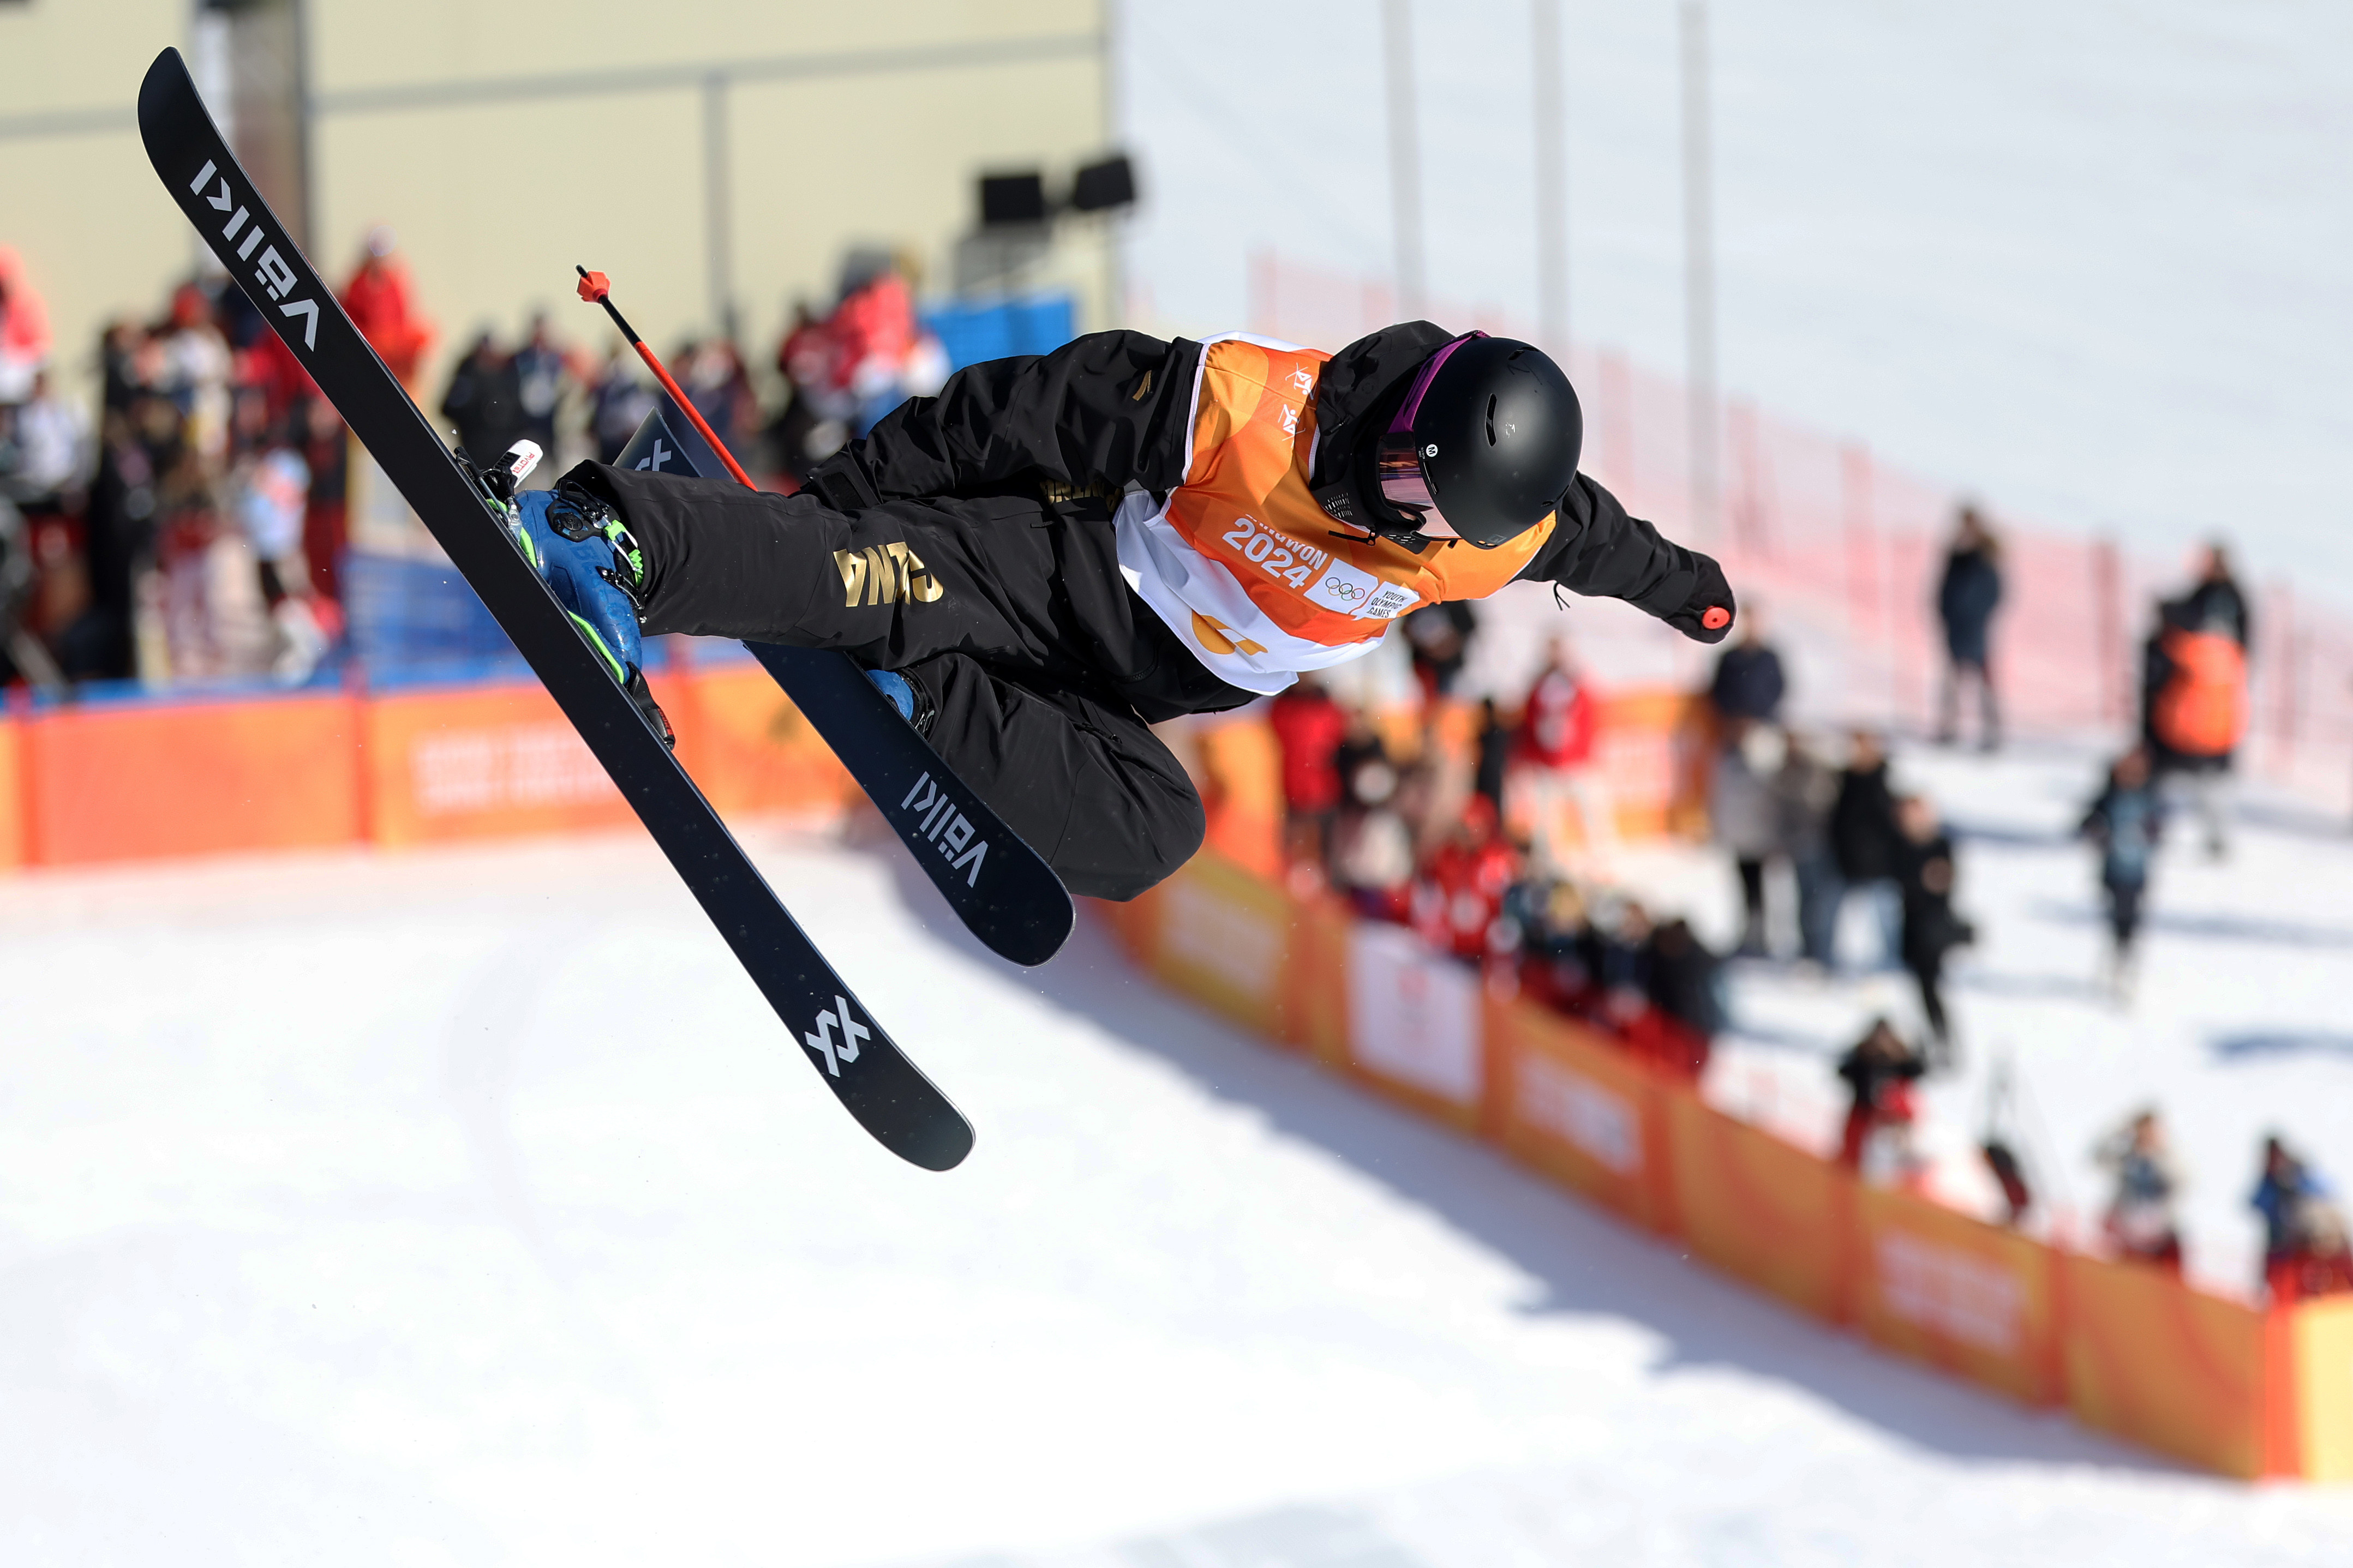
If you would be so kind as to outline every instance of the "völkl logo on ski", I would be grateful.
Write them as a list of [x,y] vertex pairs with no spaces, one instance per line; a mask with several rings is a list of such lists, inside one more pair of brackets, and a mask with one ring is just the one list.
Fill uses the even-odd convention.
[[918,820],[910,837],[911,845],[917,839],[936,846],[942,856],[950,861],[952,871],[970,868],[965,879],[968,887],[976,887],[989,845],[986,838],[974,842],[975,827],[927,771],[920,776],[902,801],[901,810],[913,815]]
[[[211,207],[228,216],[222,230],[223,241],[237,245],[235,254],[240,262],[253,260],[257,247],[262,250],[252,275],[287,318],[302,317],[304,347],[315,351],[320,306],[313,299],[288,299],[299,280],[274,242],[265,246],[265,230],[259,217],[254,216],[259,202],[237,197],[226,174],[220,175],[216,193],[207,194],[206,188],[217,174],[216,162],[207,159],[188,187],[191,194],[203,197]],[[241,230],[246,234],[241,245],[237,243]]]
[[[840,1063],[856,1061],[860,1054],[860,1042],[871,1037],[870,1029],[857,1022],[846,997],[836,995],[834,1008],[817,1014],[817,1033],[803,1035],[807,1047],[822,1058],[827,1072],[837,1079],[840,1076]],[[842,1031],[840,1040],[834,1039],[837,1026]]]

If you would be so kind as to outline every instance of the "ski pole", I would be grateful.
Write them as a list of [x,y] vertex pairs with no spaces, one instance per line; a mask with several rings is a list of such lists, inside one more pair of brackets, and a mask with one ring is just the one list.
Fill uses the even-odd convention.
[[581,279],[577,289],[581,300],[600,304],[657,379],[733,476],[746,487],[756,490],[757,487],[650,349],[642,341],[610,300],[610,283],[606,275],[575,264]]

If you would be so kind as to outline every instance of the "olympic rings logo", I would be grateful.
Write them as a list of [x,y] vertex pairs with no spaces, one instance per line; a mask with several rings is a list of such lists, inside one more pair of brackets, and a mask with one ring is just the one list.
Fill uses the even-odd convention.
[[1349,583],[1335,575],[1326,578],[1321,587],[1326,595],[1346,601],[1352,601],[1366,597],[1370,590],[1361,585]]

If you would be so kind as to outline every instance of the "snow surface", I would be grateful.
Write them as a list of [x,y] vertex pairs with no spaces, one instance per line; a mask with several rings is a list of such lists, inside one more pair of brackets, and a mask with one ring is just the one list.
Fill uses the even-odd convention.
[[[898,854],[755,832],[754,850],[846,973],[980,1128],[966,1168],[932,1176],[883,1155],[833,1106],[650,847],[635,836],[382,858],[358,854],[0,881],[0,1560],[11,1563],[702,1563],[1440,1568],[1546,1563],[2338,1563],[2353,1496],[2208,1480],[1873,1352],[1767,1305],[1500,1161],[1207,1020],[1140,980],[1091,926],[1045,971],[1017,973],[977,952]],[[2326,1052],[2210,1063],[2200,1085],[2244,1072],[2316,1100],[2348,1068]]]
[[[2167,552],[2221,529],[2240,540],[2260,577],[2295,574],[2298,589],[2353,604],[2353,384],[2339,372],[2353,310],[2342,258],[2353,246],[2353,191],[2343,153],[2353,134],[2353,9],[2306,3],[2223,5],[2184,0],[1892,5],[1867,0],[1715,0],[1711,6],[1721,384],[1778,414],[1865,441],[1899,466],[2075,529],[2105,528]],[[1202,0],[1186,6],[1118,5],[1123,126],[1140,156],[1144,201],[1126,250],[1141,316],[1187,332],[1244,325],[1247,257],[1255,247],[1381,279],[1394,266],[1381,30],[1371,6],[1329,0]],[[1675,374],[1684,366],[1676,5],[1569,0],[1563,13],[1572,333]],[[1430,297],[1533,318],[1536,304],[1528,0],[1424,0],[1412,6]]]

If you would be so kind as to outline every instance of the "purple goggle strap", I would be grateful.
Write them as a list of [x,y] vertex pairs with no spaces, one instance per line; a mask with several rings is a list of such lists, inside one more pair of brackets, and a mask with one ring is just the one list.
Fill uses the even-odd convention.
[[1418,375],[1404,404],[1388,429],[1388,435],[1410,434],[1422,400],[1439,370],[1452,353],[1468,342],[1487,336],[1484,331],[1475,331],[1457,338],[1437,352]]

